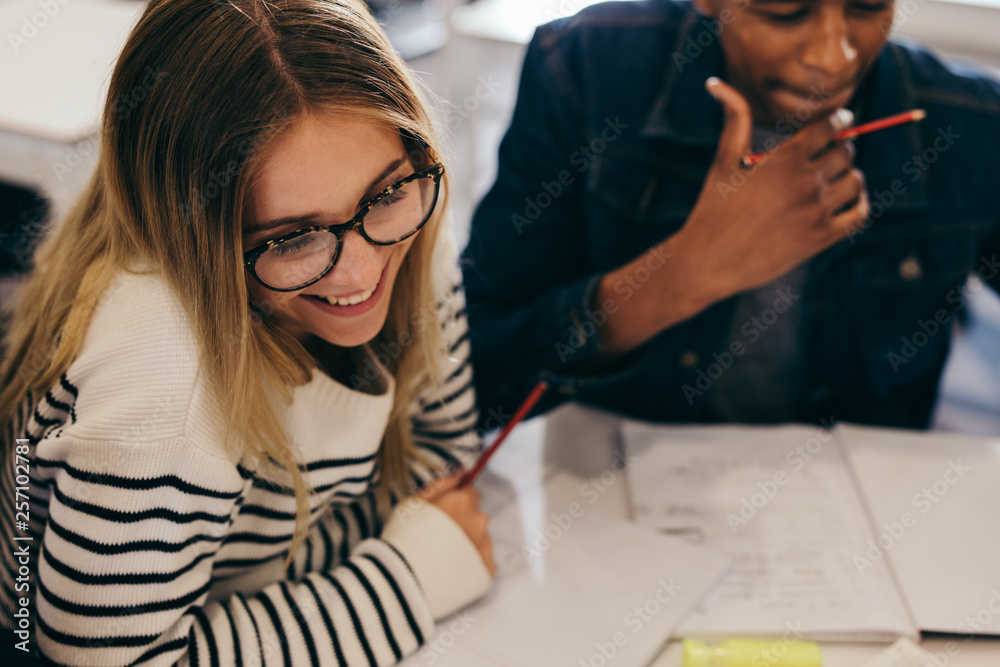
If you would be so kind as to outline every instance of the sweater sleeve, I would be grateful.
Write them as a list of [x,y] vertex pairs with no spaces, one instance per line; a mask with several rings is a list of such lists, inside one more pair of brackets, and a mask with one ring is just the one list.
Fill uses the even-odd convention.
[[228,532],[248,482],[239,467],[200,452],[182,439],[124,447],[119,443],[94,443],[63,437],[56,447],[42,439],[34,464],[52,482],[38,566],[37,633],[39,649],[48,660],[59,665],[301,665],[392,665],[416,650],[433,631],[435,615],[445,615],[484,593],[490,581],[471,543],[449,518],[431,505],[423,505],[403,520],[392,517],[381,539],[369,537],[352,545],[347,559],[292,579],[281,577],[257,591],[210,597],[217,551],[224,540],[266,539]]

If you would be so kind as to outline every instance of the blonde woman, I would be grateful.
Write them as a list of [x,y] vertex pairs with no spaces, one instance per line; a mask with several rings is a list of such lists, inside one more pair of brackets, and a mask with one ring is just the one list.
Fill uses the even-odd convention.
[[467,464],[479,447],[462,294],[457,286],[436,280],[434,253],[448,180],[424,105],[408,72],[359,0],[153,0],[129,38],[113,75],[104,117],[99,168],[82,199],[41,248],[7,334],[0,400],[5,461],[0,487],[8,509],[0,519],[5,564],[0,595],[9,642],[60,665],[390,665],[417,650],[440,620],[486,592],[494,569],[485,519],[474,491],[460,490],[445,470]]

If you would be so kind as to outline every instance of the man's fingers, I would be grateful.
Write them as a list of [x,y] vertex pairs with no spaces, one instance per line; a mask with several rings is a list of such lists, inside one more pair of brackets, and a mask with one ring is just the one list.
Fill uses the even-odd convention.
[[843,212],[836,215],[831,221],[830,226],[832,231],[837,235],[839,240],[845,235],[849,235],[857,231],[865,228],[868,223],[868,217],[870,213],[870,204],[866,190],[862,189],[860,196],[856,202],[848,209]]
[[857,169],[851,169],[845,176],[834,182],[825,186],[822,195],[824,208],[830,212],[831,222],[842,210],[849,205],[853,206],[860,198],[865,189],[865,181],[862,172]]
[[800,130],[783,145],[798,152],[800,156],[810,160],[819,159],[836,139],[836,134],[840,131],[849,127],[853,122],[853,113],[846,109],[841,108],[826,118],[811,123]]

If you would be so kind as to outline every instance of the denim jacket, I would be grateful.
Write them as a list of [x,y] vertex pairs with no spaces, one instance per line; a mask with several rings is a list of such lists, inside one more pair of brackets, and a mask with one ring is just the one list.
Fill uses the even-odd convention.
[[[673,234],[683,225],[700,192],[715,153],[722,125],[722,110],[703,88],[706,77],[722,75],[723,58],[717,36],[726,26],[698,15],[687,2],[653,1],[600,4],[538,29],[528,48],[512,122],[500,146],[498,178],[476,210],[463,263],[477,389],[484,418],[502,422],[540,377],[553,385],[538,409],[543,411],[568,398],[653,421],[708,421],[707,400],[713,382],[734,360],[733,317],[736,296],[660,333],[645,345],[596,374],[567,373],[595,355],[600,343],[600,325],[616,305],[593,303],[600,278]],[[943,63],[921,47],[893,41],[884,48],[857,94],[856,124],[915,108],[927,110],[926,120],[857,138],[856,165],[864,172],[873,210],[865,228],[813,258],[800,296],[798,391],[793,413],[798,421],[837,419],[902,427],[927,427],[949,344],[950,324],[962,313],[969,290],[1000,286],[1000,186],[1000,84],[979,72]],[[643,287],[644,272],[637,270],[632,281],[613,287],[621,301]],[[776,129],[791,134],[803,121],[789,116]],[[734,171],[730,185],[738,188],[745,175]],[[984,279],[966,281],[971,271]]]

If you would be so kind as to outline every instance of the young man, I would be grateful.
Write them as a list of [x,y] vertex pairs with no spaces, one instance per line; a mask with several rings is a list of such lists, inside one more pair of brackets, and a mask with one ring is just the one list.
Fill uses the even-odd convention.
[[[665,0],[601,4],[539,29],[528,48],[514,118],[500,149],[498,179],[477,210],[463,260],[477,385],[484,416],[509,414],[540,376],[555,385],[542,409],[569,398],[643,418],[666,421],[767,421],[839,419],[904,427],[926,427],[949,344],[949,326],[980,282],[965,283],[971,271],[996,288],[1000,283],[1000,189],[991,186],[1000,168],[1000,84],[977,72],[950,67],[918,47],[887,42],[894,3],[851,0],[696,0],[693,5]],[[926,109],[927,119],[857,138],[856,145],[835,139],[836,130],[915,108]],[[751,151],[767,151],[765,161],[745,169],[740,158]]]

